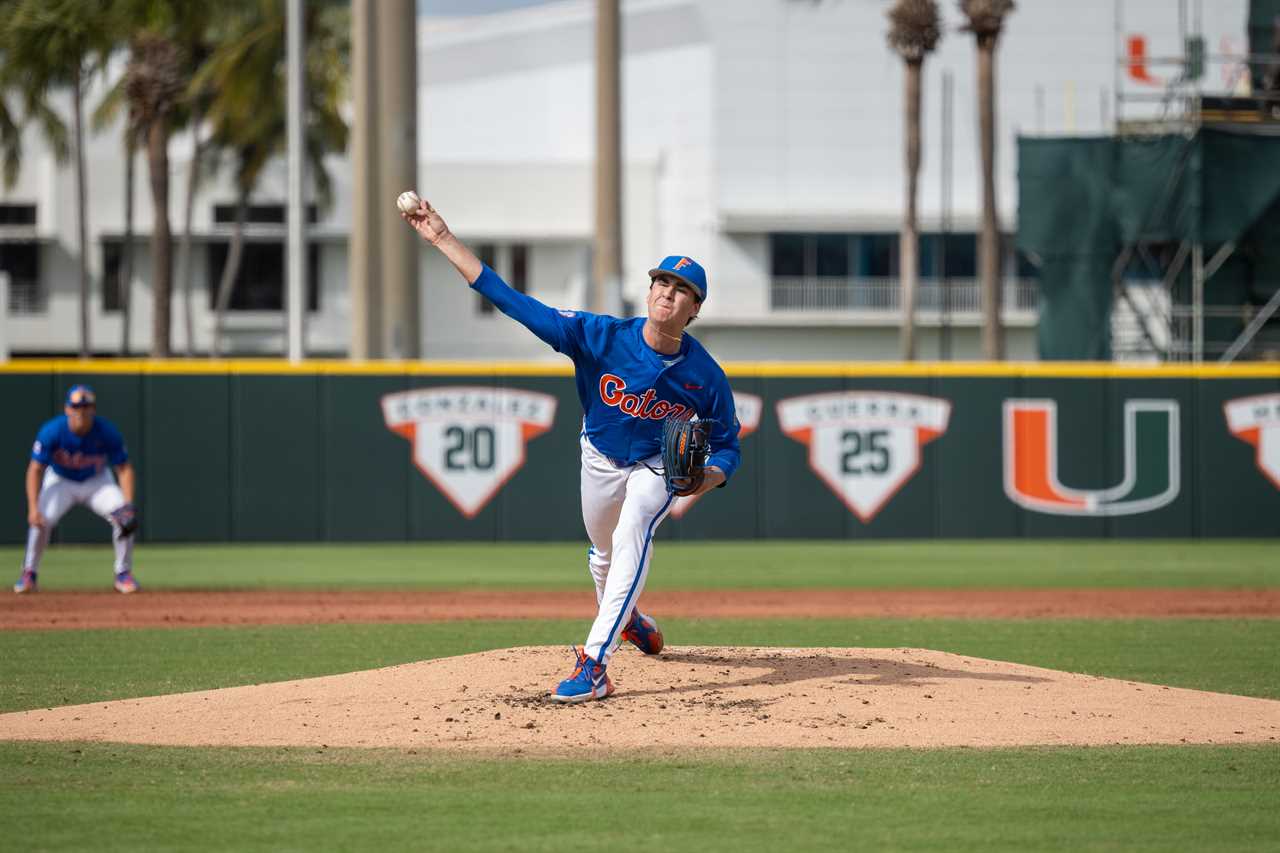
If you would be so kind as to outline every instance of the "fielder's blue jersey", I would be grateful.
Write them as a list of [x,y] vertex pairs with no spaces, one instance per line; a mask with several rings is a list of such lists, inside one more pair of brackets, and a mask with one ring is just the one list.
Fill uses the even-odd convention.
[[96,416],[90,429],[84,436],[78,435],[71,430],[65,415],[59,415],[44,423],[39,430],[31,452],[31,460],[50,466],[60,477],[77,481],[84,481],[103,470],[107,465],[118,466],[128,461],[128,454],[121,434],[114,424],[104,418]]
[[701,344],[685,333],[679,353],[668,355],[657,352],[644,341],[642,334],[645,318],[624,319],[576,311],[556,310],[510,287],[488,265],[471,287],[490,299],[497,307],[574,362],[578,394],[584,410],[584,430],[593,447],[619,465],[631,465],[661,452],[662,422],[668,417],[697,417],[710,422],[709,442],[711,451],[707,464],[720,468],[728,480],[740,464],[739,429],[732,392],[723,371]]

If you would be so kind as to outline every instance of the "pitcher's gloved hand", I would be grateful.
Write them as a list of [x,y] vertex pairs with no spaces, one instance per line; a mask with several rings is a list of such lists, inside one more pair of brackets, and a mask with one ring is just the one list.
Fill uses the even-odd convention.
[[708,438],[709,424],[705,422],[673,418],[669,418],[664,422],[662,455],[663,461],[663,474],[669,493],[678,496],[693,495],[702,486],[704,479],[704,469],[709,450]]

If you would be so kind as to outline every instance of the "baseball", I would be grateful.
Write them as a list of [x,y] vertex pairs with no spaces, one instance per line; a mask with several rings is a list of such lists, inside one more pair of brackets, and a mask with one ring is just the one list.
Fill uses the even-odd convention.
[[397,200],[397,206],[403,213],[411,215],[418,211],[421,201],[416,192],[410,190],[401,193]]

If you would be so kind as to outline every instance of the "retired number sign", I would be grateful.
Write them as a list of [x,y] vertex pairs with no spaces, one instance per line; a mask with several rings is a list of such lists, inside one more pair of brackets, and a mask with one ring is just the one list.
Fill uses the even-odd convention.
[[547,431],[553,423],[557,400],[548,394],[502,388],[466,386],[422,389],[388,395],[381,399],[386,427],[411,441],[414,464],[466,518],[474,518],[510,478],[525,464],[525,443]]
[[869,523],[920,467],[922,446],[946,432],[952,404],[947,400],[894,392],[850,391],[799,396],[779,401],[777,408],[781,429],[787,436],[808,446],[810,468],[862,522]]

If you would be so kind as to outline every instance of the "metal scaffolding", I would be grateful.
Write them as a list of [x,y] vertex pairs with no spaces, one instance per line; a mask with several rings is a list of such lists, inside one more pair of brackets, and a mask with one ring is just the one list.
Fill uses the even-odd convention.
[[[1242,354],[1280,305],[1280,294],[1250,316],[1242,333],[1233,341],[1205,341],[1205,319],[1240,319],[1252,306],[1206,305],[1205,286],[1239,247],[1234,239],[1216,247],[1207,261],[1202,226],[1203,202],[1192,206],[1197,220],[1187,231],[1198,237],[1174,242],[1149,236],[1152,224],[1165,221],[1177,199],[1175,189],[1189,177],[1201,193],[1209,191],[1200,181],[1201,163],[1195,141],[1205,125],[1253,134],[1280,136],[1280,91],[1252,91],[1253,70],[1275,67],[1280,54],[1251,52],[1245,55],[1207,54],[1203,34],[1203,0],[1178,0],[1178,39],[1183,48],[1180,56],[1146,56],[1143,42],[1124,33],[1125,0],[1114,0],[1115,79],[1114,92],[1115,135],[1119,138],[1181,136],[1185,144],[1160,193],[1153,200],[1133,238],[1123,243],[1111,273],[1113,296],[1112,350],[1116,359],[1153,359],[1199,363],[1213,354],[1228,362]],[[1249,88],[1248,95],[1207,96],[1201,87],[1207,66],[1230,66],[1239,89]],[[1124,84],[1126,75],[1150,84],[1162,81],[1162,91],[1129,91]],[[1166,79],[1150,77],[1147,68],[1174,69],[1174,77]],[[1189,261],[1190,288],[1179,286]]]

